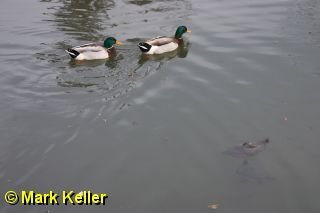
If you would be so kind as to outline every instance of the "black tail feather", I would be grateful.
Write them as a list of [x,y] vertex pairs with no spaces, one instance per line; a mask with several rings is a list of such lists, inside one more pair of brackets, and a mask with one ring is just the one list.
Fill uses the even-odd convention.
[[138,46],[142,52],[148,52],[151,48],[152,46],[149,44],[144,42],[140,42],[138,45]]
[[65,51],[73,58],[76,58],[80,53],[77,51],[73,49],[70,48]]

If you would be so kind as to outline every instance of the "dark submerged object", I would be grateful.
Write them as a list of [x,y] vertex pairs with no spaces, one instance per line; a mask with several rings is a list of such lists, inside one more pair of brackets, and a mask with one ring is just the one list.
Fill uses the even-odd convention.
[[267,139],[261,141],[255,142],[246,142],[242,144],[243,151],[249,155],[254,155],[264,150],[266,146],[269,142],[269,138],[265,138]]
[[242,159],[242,161],[241,165],[237,168],[236,173],[241,183],[253,183],[262,184],[265,182],[273,181],[274,177],[268,175],[268,173],[264,170],[263,165],[256,164],[257,161],[253,161],[249,162],[249,157],[254,156],[265,150],[266,146],[270,142],[269,138],[266,138],[266,139],[255,142],[245,142],[227,150],[227,151],[223,152],[223,154],[225,154]]
[[224,152],[222,153],[235,157],[245,157],[252,156],[256,155],[264,150],[265,150],[266,146],[270,141],[269,138],[267,138],[265,139],[260,141],[254,142],[245,142],[239,145]]
[[267,171],[264,169],[263,165],[256,165],[248,162],[244,162],[237,168],[236,173],[239,179],[238,180],[242,183],[262,184],[266,182],[274,181],[275,179],[274,177],[269,175]]

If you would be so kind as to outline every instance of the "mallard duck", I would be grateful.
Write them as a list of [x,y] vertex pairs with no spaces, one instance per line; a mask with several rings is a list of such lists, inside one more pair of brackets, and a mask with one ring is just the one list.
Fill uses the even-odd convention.
[[104,59],[109,58],[110,54],[115,51],[114,45],[119,45],[123,44],[119,41],[118,41],[113,37],[109,37],[104,40],[104,42],[92,43],[82,45],[70,48],[66,50],[65,50],[73,59],[78,60],[87,60]]
[[160,54],[173,51],[177,49],[179,45],[183,40],[182,39],[182,35],[187,32],[191,32],[187,27],[183,26],[179,26],[176,31],[174,37],[161,36],[139,43],[138,47],[139,47],[141,51],[145,54]]

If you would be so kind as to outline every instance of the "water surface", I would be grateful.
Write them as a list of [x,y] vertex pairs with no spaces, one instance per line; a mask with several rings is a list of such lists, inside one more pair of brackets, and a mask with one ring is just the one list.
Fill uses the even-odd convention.
[[[0,117],[0,191],[1,195],[9,189],[45,192],[65,190],[89,190],[109,194],[107,206],[8,206],[1,197],[0,212],[131,212],[208,212],[207,204],[220,203],[219,212],[320,212],[318,199],[320,171],[317,164],[320,159],[319,151],[320,103],[320,61],[319,1],[315,0],[254,0],[172,0],[123,0],[119,1],[97,0],[72,1],[68,0],[33,0],[26,2],[14,0],[2,0],[0,12]],[[76,45],[102,39],[107,36],[114,36],[125,43],[118,50],[117,56],[110,60],[75,63],[65,54],[64,49]],[[177,52],[158,57],[144,58],[137,47],[137,43],[153,36],[173,34],[177,26],[184,24],[190,28],[193,34],[185,36],[185,46]],[[222,153],[248,140],[256,141],[270,137],[270,143],[266,150],[248,159],[234,158]]]

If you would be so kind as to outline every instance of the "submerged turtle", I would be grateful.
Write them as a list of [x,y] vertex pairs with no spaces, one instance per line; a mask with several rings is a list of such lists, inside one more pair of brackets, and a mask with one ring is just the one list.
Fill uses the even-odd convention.
[[238,177],[238,180],[242,183],[262,184],[266,182],[274,181],[275,179],[274,177],[269,175],[268,173],[265,169],[263,165],[259,164],[259,162],[253,163],[255,162],[248,163],[246,160],[245,162],[247,163],[243,163],[236,169],[236,173]]
[[256,155],[261,152],[266,148],[266,145],[270,142],[269,138],[267,138],[265,139],[260,141],[254,142],[245,142],[222,153],[236,157],[241,157],[243,158]]
[[242,144],[242,148],[244,152],[248,155],[254,155],[258,154],[258,153],[263,151],[265,148],[267,146],[265,145],[269,143],[269,138],[267,138],[261,141],[255,142],[246,142]]
[[[249,164],[248,159],[249,161],[248,157],[254,156],[261,152],[265,149],[267,144],[271,141],[267,138],[265,139],[260,141],[254,142],[245,142],[234,147],[222,153],[235,157],[238,157],[243,159],[241,165],[237,168],[236,173],[238,177],[239,177],[241,182],[258,183],[262,183],[266,181],[270,181],[275,179],[274,178],[268,175],[266,171],[264,170],[262,165],[259,165],[259,161],[254,161]],[[258,165],[255,164],[258,163]]]

